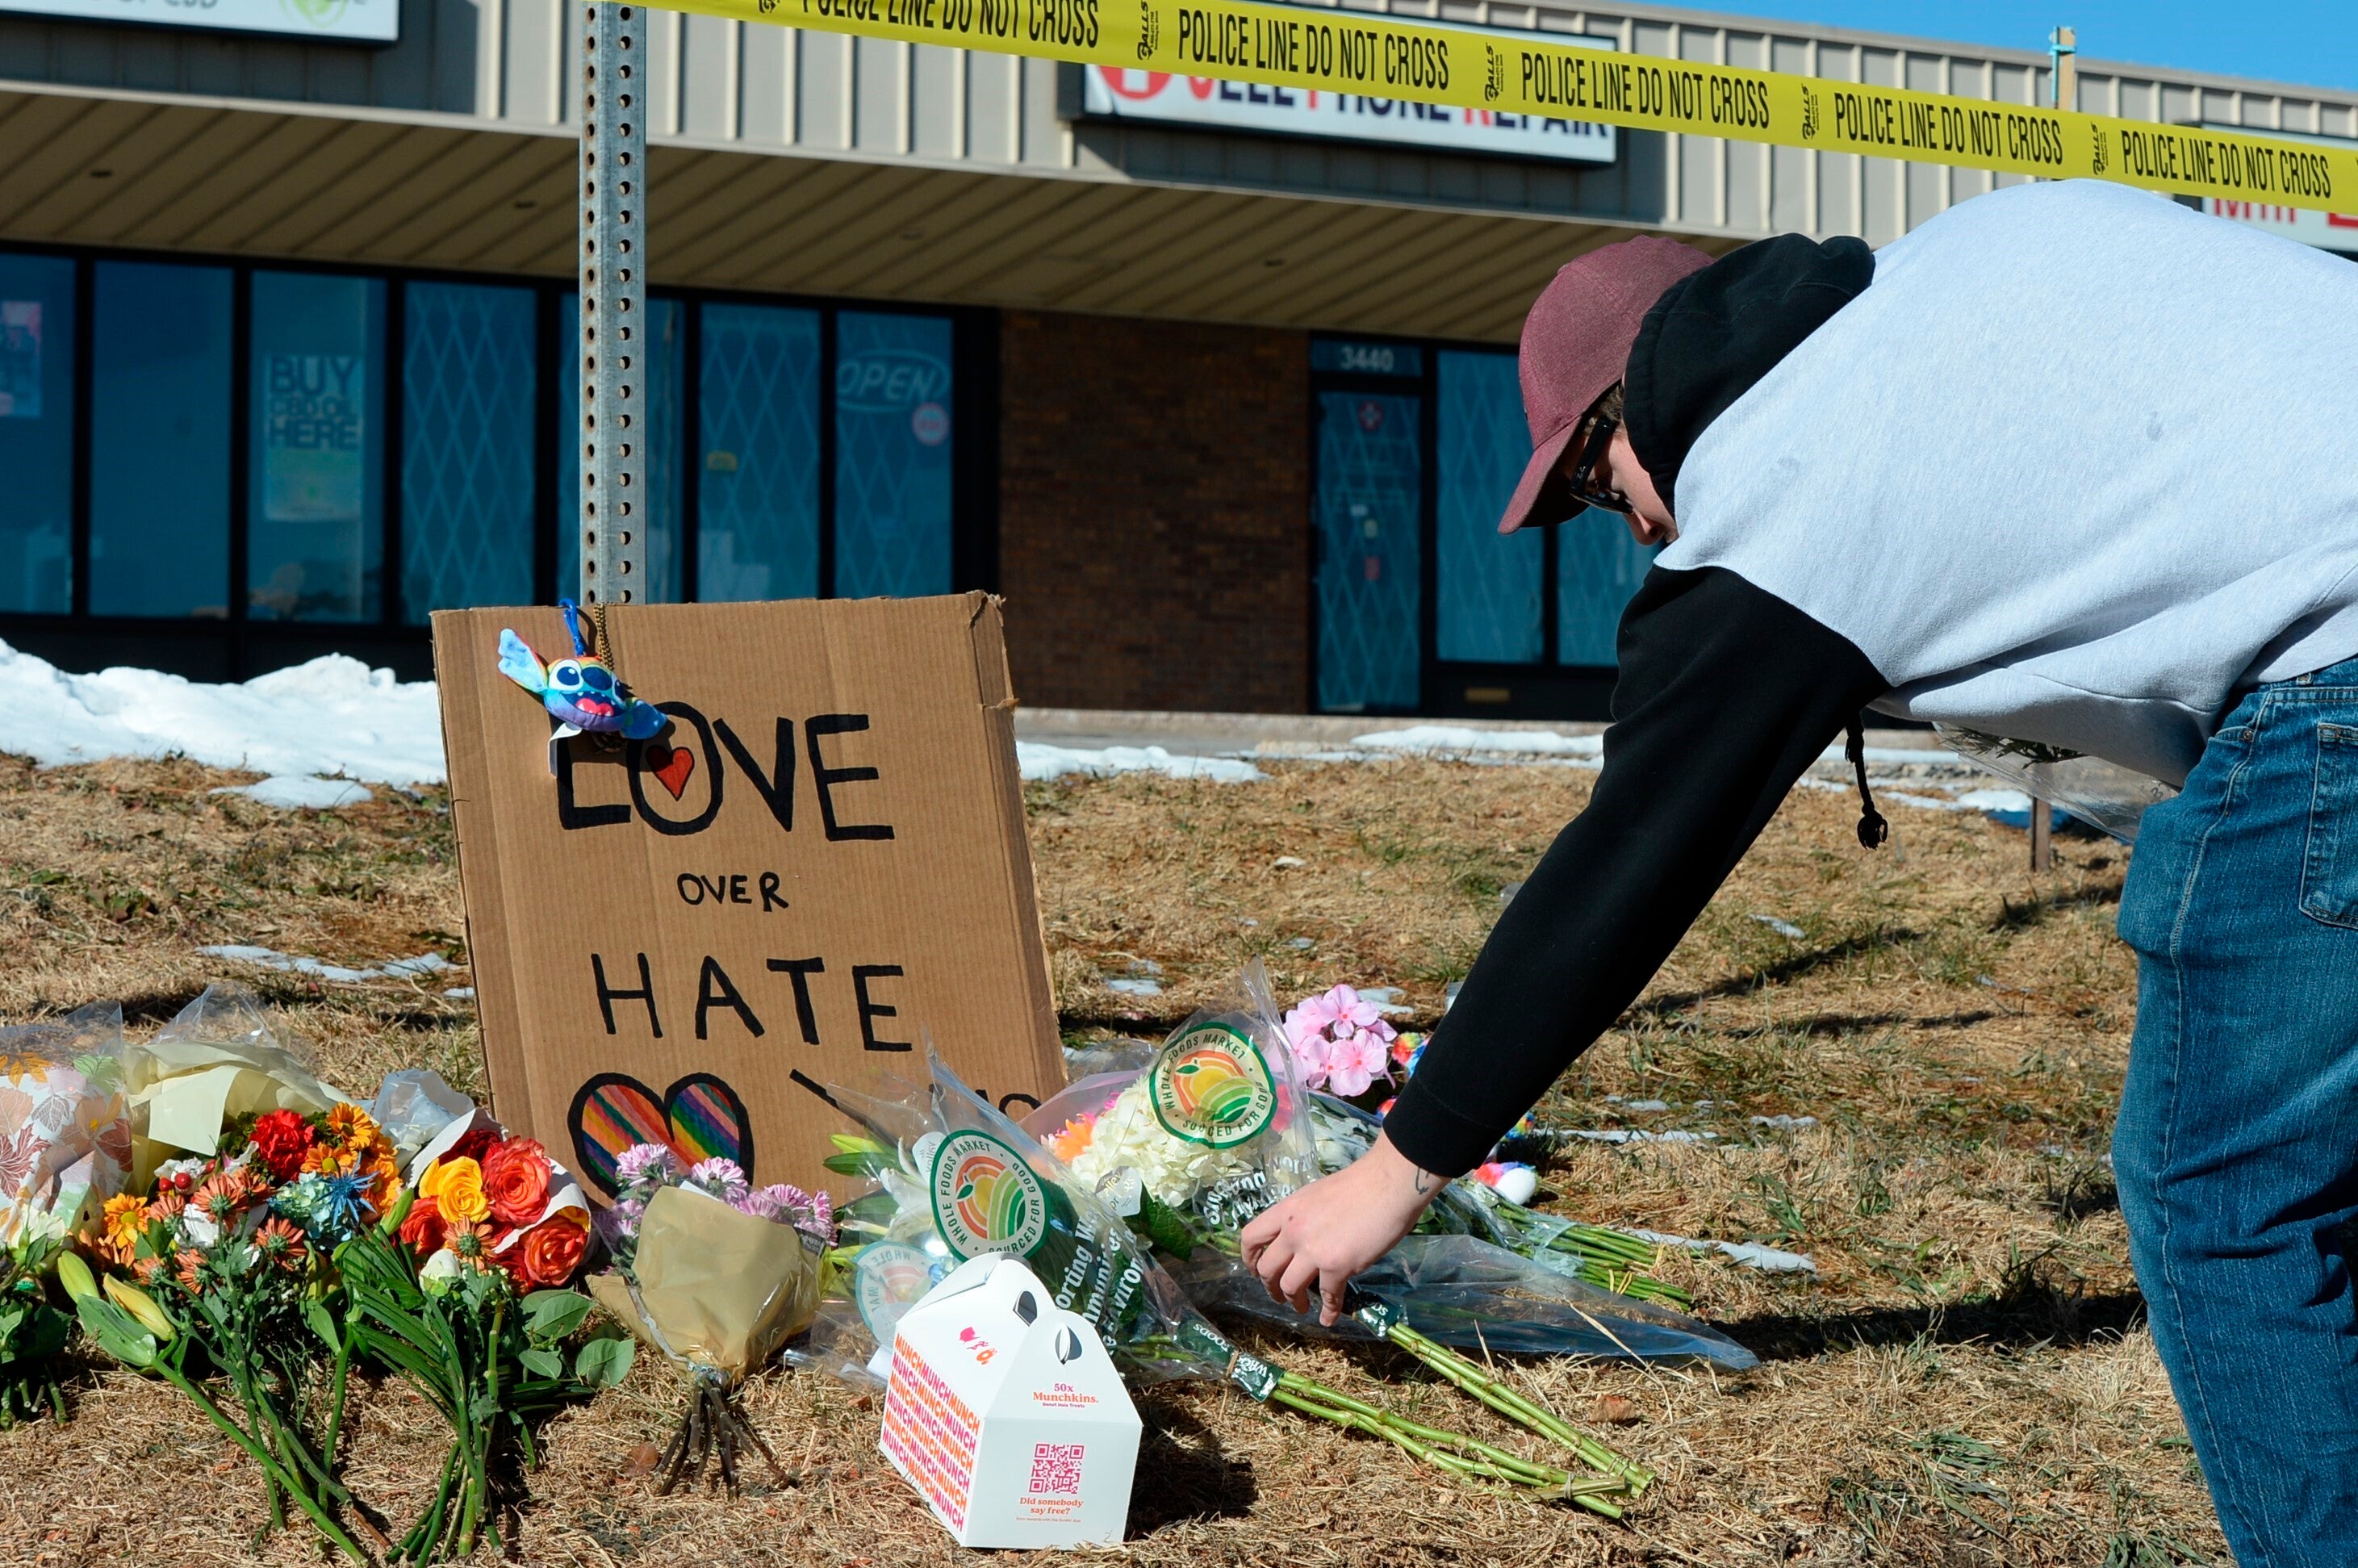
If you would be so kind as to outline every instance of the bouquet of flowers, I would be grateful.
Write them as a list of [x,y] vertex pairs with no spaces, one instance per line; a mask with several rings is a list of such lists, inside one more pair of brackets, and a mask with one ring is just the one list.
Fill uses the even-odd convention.
[[[1202,1054],[1201,1017],[1182,1025],[1159,1050],[1098,1060],[1113,1069],[1082,1078],[1032,1113],[1024,1124],[1161,1251],[1198,1305],[1217,1304],[1309,1331],[1298,1317],[1282,1311],[1241,1268],[1239,1231],[1253,1217],[1313,1176],[1345,1167],[1374,1144],[1380,1118],[1343,1099],[1295,1087],[1311,1081],[1367,1095],[1418,1042],[1394,1033],[1373,1006],[1343,986],[1293,1010],[1282,1025],[1242,1039],[1263,1049],[1243,1070],[1272,1083],[1271,1127],[1293,1106],[1285,1133],[1228,1141],[1245,1123],[1219,1129],[1188,1118],[1186,1078]],[[1459,1181],[1449,1184],[1395,1252],[1356,1283],[1419,1331],[1457,1348],[1704,1358],[1740,1368],[1754,1360],[1740,1346],[1660,1303],[1684,1296],[1649,1273],[1660,1256],[1655,1243],[1528,1210],[1489,1183]]]
[[616,1165],[622,1190],[596,1224],[617,1267],[590,1281],[594,1297],[625,1325],[687,1371],[691,1385],[688,1406],[660,1464],[660,1492],[669,1493],[684,1475],[694,1480],[717,1455],[722,1482],[736,1491],[740,1452],[747,1447],[760,1454],[781,1487],[787,1483],[773,1454],[744,1417],[734,1398],[739,1379],[769,1360],[784,1340],[807,1327],[817,1305],[822,1256],[835,1231],[830,1197],[782,1184],[756,1189],[735,1161],[714,1157],[687,1167],[667,1145],[642,1144],[623,1152]]
[[[108,1271],[97,1283],[78,1258],[59,1265],[84,1325],[107,1353],[128,1367],[156,1372],[175,1385],[263,1468],[274,1527],[283,1527],[290,1500],[337,1546],[360,1562],[362,1553],[336,1517],[352,1499],[333,1474],[349,1361],[339,1354],[330,1375],[324,1434],[314,1440],[310,1415],[317,1336],[330,1325],[325,1301],[336,1287],[330,1255],[376,1222],[398,1184],[391,1147],[364,1109],[341,1102],[319,1115],[282,1108],[233,1119],[218,1139],[226,1154],[166,1161],[149,1198],[124,1192],[105,1200],[99,1222],[81,1238],[84,1249]],[[235,1413],[212,1400],[198,1380],[208,1369],[224,1378],[235,1398]]]
[[559,1347],[582,1324],[594,1305],[588,1297],[562,1288],[579,1271],[590,1237],[588,1204],[578,1187],[533,1140],[510,1137],[481,1109],[451,1119],[411,1162],[411,1178],[379,1222],[352,1231],[333,1254],[346,1291],[342,1323],[314,1322],[341,1367],[355,1349],[397,1369],[432,1403],[453,1431],[434,1500],[398,1543],[384,1543],[393,1561],[423,1563],[469,1555],[481,1532],[499,1540],[494,1516],[511,1443],[527,1467],[537,1462],[531,1420],[556,1406],[622,1379],[633,1358],[628,1338],[590,1338],[575,1352],[569,1375]]
[[118,1192],[130,1159],[130,1139],[122,1088],[120,1007],[110,1004],[83,1010],[64,1020],[0,1030],[0,1426],[49,1409],[63,1420],[64,1405],[55,1364],[70,1336],[71,1319],[52,1303],[41,1282],[96,1205]]
[[[830,1087],[833,1099],[867,1127],[869,1137],[840,1137],[829,1168],[878,1184],[845,1208],[836,1289],[819,1310],[824,1364],[847,1371],[861,1364],[854,1346],[872,1335],[869,1375],[884,1376],[897,1318],[937,1270],[988,1251],[1022,1255],[1063,1308],[1087,1317],[1130,1380],[1191,1378],[1227,1380],[1258,1400],[1273,1401],[1385,1440],[1441,1468],[1559,1498],[1617,1518],[1614,1496],[1641,1492],[1651,1476],[1528,1403],[1480,1368],[1400,1325],[1390,1335],[1470,1393],[1567,1446],[1599,1475],[1582,1477],[1460,1434],[1425,1426],[1242,1352],[1207,1321],[1096,1189],[969,1090],[936,1057],[929,1086],[892,1085],[879,1098]],[[1222,1081],[1165,1087],[1166,1110],[1191,1125],[1258,1137],[1269,1130],[1263,1095],[1244,1106]]]

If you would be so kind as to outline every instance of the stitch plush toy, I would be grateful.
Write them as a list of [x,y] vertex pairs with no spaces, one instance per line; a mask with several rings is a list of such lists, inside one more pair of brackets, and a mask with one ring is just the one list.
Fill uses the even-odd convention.
[[575,655],[546,663],[512,630],[502,629],[499,670],[541,700],[548,712],[561,722],[551,742],[582,732],[619,735],[627,740],[647,740],[658,734],[668,722],[666,714],[631,695],[606,661],[595,655],[583,634],[578,607],[570,599],[558,601],[575,646]]

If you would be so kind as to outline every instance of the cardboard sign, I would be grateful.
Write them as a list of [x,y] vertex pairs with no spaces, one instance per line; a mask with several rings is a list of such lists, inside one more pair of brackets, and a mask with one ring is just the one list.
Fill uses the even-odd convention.
[[844,1119],[822,1098],[822,1084],[869,1085],[881,1066],[922,1082],[926,1042],[995,1102],[1020,1114],[1062,1084],[1061,1057],[1025,833],[998,600],[970,594],[931,599],[616,607],[606,622],[619,676],[672,719],[667,731],[645,742],[578,734],[551,748],[554,718],[496,667],[502,628],[514,629],[546,662],[574,652],[559,611],[545,608],[438,611],[433,618],[436,661],[474,972],[492,1090],[500,1118],[546,1144],[600,1198],[612,1195],[615,1157],[635,1142],[670,1142],[684,1159],[734,1157],[761,1184],[838,1184],[820,1165]]
[[946,1276],[901,1318],[892,1348],[880,1447],[962,1546],[1031,1549],[1120,1542],[1124,1533],[1141,1438],[1141,1421],[1094,1327],[1087,1319],[1056,1307],[1047,1288],[1016,1257],[994,1253],[971,1259]]

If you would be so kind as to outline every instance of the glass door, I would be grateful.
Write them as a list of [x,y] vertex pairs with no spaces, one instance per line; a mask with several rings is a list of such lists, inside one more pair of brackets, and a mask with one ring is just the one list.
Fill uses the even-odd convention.
[[1317,457],[1315,498],[1318,707],[1326,711],[1413,711],[1420,703],[1422,646],[1423,397],[1404,393],[1326,389],[1316,393]]

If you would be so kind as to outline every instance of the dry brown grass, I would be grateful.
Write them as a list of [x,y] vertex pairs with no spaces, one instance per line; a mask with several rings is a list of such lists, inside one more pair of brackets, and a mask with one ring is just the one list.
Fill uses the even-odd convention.
[[[2134,969],[2110,929],[2124,862],[2111,845],[2067,842],[2057,871],[2033,884],[2020,838],[1974,817],[1895,809],[1896,844],[1874,857],[1854,848],[1846,797],[1799,792],[1639,1006],[1556,1087],[1548,1114],[1579,1125],[1714,1130],[1716,1143],[1583,1147],[1547,1173],[1551,1206],[1695,1236],[1763,1238],[1816,1257],[1816,1280],[1775,1279],[1696,1258],[1672,1265],[1705,1311],[1764,1357],[1743,1377],[1613,1366],[1531,1365],[1517,1375],[1575,1417],[1616,1395],[1637,1419],[1609,1436],[1665,1477],[1626,1526],[1455,1486],[1381,1448],[1204,1388],[1154,1390],[1129,1542],[1112,1556],[1150,1563],[2162,1563],[2225,1558],[2142,1319],[2102,1153],[2130,1026]],[[1587,792],[1581,772],[1408,762],[1276,768],[1264,784],[1223,787],[1140,777],[1032,789],[1029,805],[1061,1007],[1074,1036],[1166,1025],[1257,955],[1288,995],[1341,980],[1397,984],[1429,1019],[1516,881]],[[233,777],[182,764],[115,764],[44,773],[0,762],[0,1008],[14,1018],[117,996],[150,1028],[221,969],[197,946],[247,941],[345,963],[461,947],[447,813],[436,791],[324,816],[279,813],[206,793]],[[748,1403],[796,1477],[786,1491],[656,1498],[622,1465],[676,1414],[667,1373],[643,1366],[623,1387],[553,1422],[515,1554],[528,1563],[901,1564],[962,1559],[875,1454],[872,1404],[808,1373],[761,1379]],[[74,1389],[75,1422],[0,1433],[0,1561],[47,1563],[317,1562],[302,1536],[252,1542],[262,1503],[255,1476],[176,1396],[114,1369],[92,1369]],[[341,1082],[364,1087],[387,1066],[425,1062],[473,1085],[472,1011],[406,982],[347,988],[250,975]],[[422,1406],[395,1381],[364,1390],[348,1480],[393,1519],[412,1513],[437,1451]],[[1275,1345],[1273,1355],[1318,1377],[1495,1434],[1496,1427],[1385,1352]],[[1101,985],[1139,959],[1161,965],[1167,993],[1141,1004]],[[1759,1132],[1752,1115],[1816,1116],[1801,1133]],[[1622,1118],[1607,1095],[1674,1106]],[[1800,925],[1788,939],[1750,916]]]

